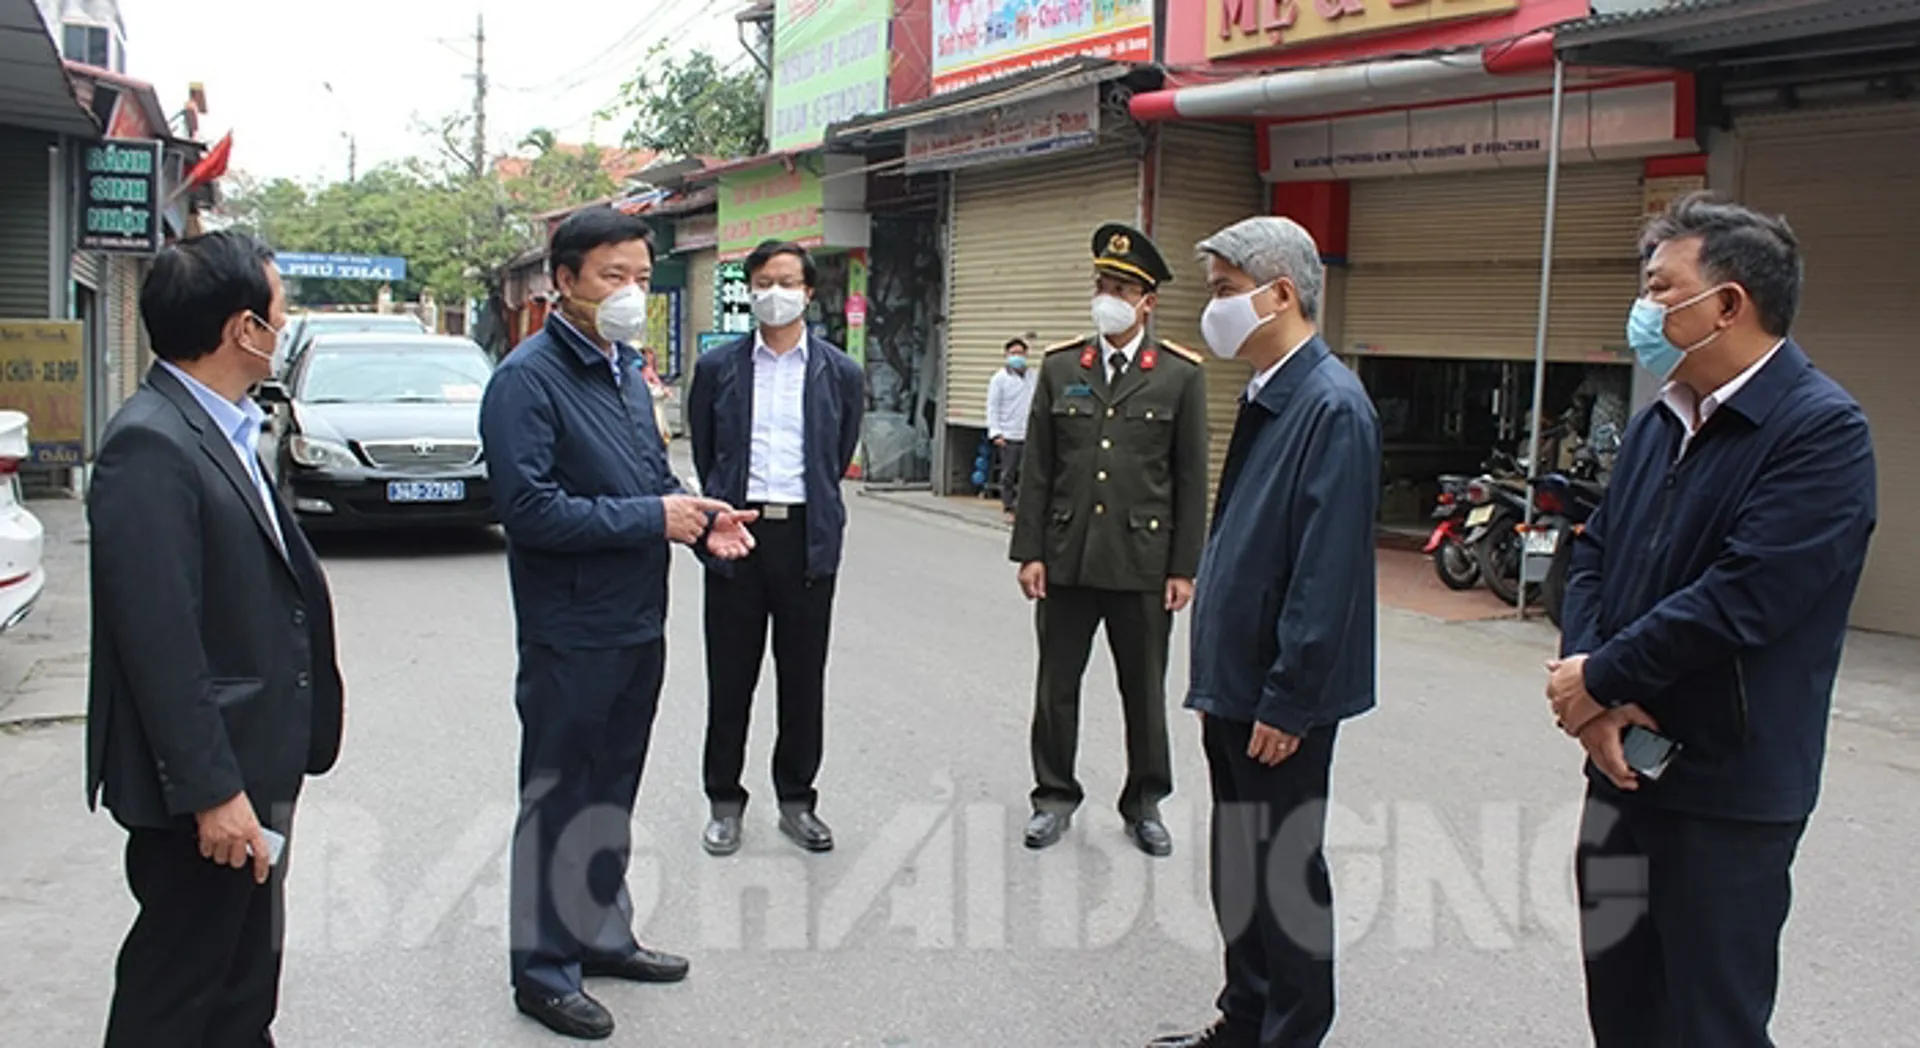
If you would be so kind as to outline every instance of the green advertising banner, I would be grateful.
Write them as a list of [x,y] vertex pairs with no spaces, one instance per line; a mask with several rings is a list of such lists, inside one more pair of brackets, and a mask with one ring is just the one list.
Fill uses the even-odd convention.
[[779,152],[820,145],[827,127],[860,115],[885,111],[890,63],[889,26],[893,12],[893,0],[776,0],[772,128],[769,148]]
[[721,175],[719,187],[719,252],[722,260],[740,259],[749,255],[758,244],[767,239],[791,241],[812,249],[825,243],[824,194],[821,178],[802,164],[790,171],[778,163],[744,172]]

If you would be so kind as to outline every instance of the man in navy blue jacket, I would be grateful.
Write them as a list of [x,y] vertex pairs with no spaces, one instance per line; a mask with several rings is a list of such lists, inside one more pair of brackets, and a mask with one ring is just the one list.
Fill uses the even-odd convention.
[[[1562,729],[1578,738],[1588,754],[1588,792],[1577,863],[1591,1028],[1599,1048],[1766,1045],[1777,982],[1779,936],[1789,910],[1791,861],[1817,796],[1831,699],[1849,613],[1875,522],[1875,466],[1867,421],[1854,399],[1817,369],[1790,336],[1802,282],[1800,247],[1786,223],[1700,194],[1682,199],[1648,226],[1645,295],[1633,305],[1627,336],[1640,364],[1667,382],[1661,398],[1629,424],[1604,504],[1577,541],[1565,603],[1562,659],[1550,664],[1549,698]],[[1651,729],[1680,746],[1663,770],[1641,757],[1630,766],[1622,737]]]
[[815,782],[824,749],[824,685],[834,593],[847,518],[840,485],[857,449],[864,406],[864,376],[859,364],[838,348],[808,334],[805,315],[819,276],[811,256],[797,244],[767,241],[749,256],[745,266],[757,331],[703,357],[696,367],[688,404],[688,426],[703,492],[758,512],[756,551],[738,564],[709,559],[706,582],[705,641],[709,688],[709,719],[704,762],[705,786],[712,814],[702,844],[711,855],[738,851],[747,792],[741,784],[751,708],[771,628],[778,694],[778,733],[772,769],[782,832],[805,850],[823,853],[834,846],[831,831],[817,814]]
[[686,494],[669,467],[634,341],[643,330],[653,257],[645,224],[600,206],[577,212],[556,229],[549,250],[553,276],[564,298],[543,329],[518,346],[493,375],[481,407],[481,430],[492,489],[505,531],[520,649],[516,704],[523,730],[511,887],[511,971],[517,1008],[557,1032],[579,1038],[605,1039],[614,1030],[611,1014],[581,988],[583,975],[649,982],[677,981],[688,972],[686,960],[643,948],[635,941],[625,876],[630,847],[629,825],[662,686],[669,543],[702,544],[711,557],[742,557],[751,547],[750,514],[732,512],[727,504]]
[[1196,587],[1188,706],[1201,713],[1214,802],[1213,898],[1225,945],[1226,984],[1217,1002],[1221,1018],[1204,1032],[1155,1040],[1157,1048],[1301,1048],[1321,1044],[1335,1016],[1334,933],[1330,882],[1322,851],[1331,763],[1339,724],[1375,704],[1375,518],[1379,492],[1380,440],[1373,404],[1355,375],[1331,354],[1316,330],[1325,272],[1312,236],[1290,220],[1260,216],[1227,228],[1201,244],[1212,296],[1201,327],[1215,355],[1243,360],[1254,368],[1231,438]]

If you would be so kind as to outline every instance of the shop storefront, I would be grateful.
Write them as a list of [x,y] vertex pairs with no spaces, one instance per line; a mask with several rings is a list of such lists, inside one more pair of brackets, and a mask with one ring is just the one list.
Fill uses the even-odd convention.
[[1561,44],[1569,60],[1715,70],[1704,108],[1716,118],[1710,137],[1708,183],[1716,191],[1789,220],[1804,252],[1805,284],[1793,333],[1818,366],[1858,398],[1873,426],[1879,484],[1879,522],[1853,613],[1856,626],[1912,635],[1920,630],[1920,489],[1920,361],[1905,347],[1920,321],[1913,274],[1920,269],[1920,180],[1911,160],[1920,141],[1920,105],[1901,97],[1920,70],[1920,18],[1910,5],[1853,5],[1805,0],[1741,19],[1739,10],[1687,11],[1629,20],[1600,18],[1562,33]]

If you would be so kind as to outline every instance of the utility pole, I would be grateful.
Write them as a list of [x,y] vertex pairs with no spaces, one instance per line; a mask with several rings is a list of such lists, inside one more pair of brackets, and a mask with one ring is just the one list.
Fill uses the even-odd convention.
[[485,38],[483,13],[476,15],[475,58],[474,134],[471,161],[473,178],[480,178],[486,171],[486,99],[488,83],[485,70],[484,51]]
[[348,183],[357,182],[357,137],[351,134],[346,134],[349,146],[348,171]]

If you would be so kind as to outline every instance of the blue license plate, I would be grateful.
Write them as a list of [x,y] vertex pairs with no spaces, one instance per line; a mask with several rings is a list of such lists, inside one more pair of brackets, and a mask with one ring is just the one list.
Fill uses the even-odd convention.
[[390,503],[445,503],[462,501],[465,497],[464,481],[393,481],[388,484],[387,496]]

